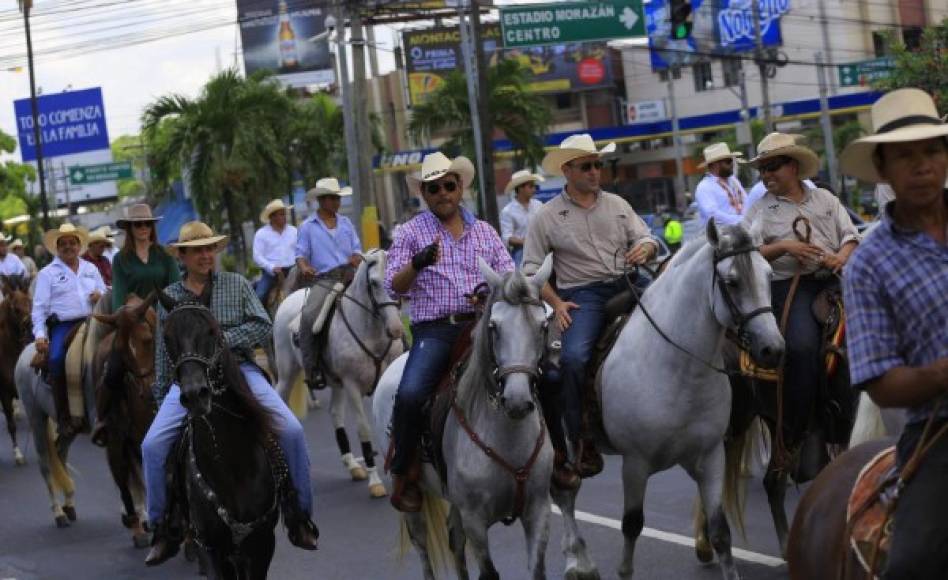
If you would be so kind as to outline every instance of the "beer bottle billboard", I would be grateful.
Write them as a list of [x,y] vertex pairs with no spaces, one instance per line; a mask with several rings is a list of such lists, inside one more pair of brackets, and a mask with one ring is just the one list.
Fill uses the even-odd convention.
[[291,24],[286,2],[285,0],[280,0],[278,8],[279,18],[279,30],[278,34],[279,50],[279,58],[278,69],[281,71],[292,70],[299,67],[299,59],[298,54],[297,39]]

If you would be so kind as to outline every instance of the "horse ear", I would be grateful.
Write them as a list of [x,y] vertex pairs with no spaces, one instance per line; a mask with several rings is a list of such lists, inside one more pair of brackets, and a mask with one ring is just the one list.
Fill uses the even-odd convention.
[[482,275],[488,284],[492,289],[501,286],[503,282],[502,277],[492,269],[492,268],[480,255],[478,258],[478,266]]
[[706,236],[708,240],[712,247],[717,248],[719,243],[719,237],[718,230],[713,217],[709,219],[706,228]]
[[548,281],[552,272],[552,253],[546,255],[543,262],[540,267],[533,276],[528,278],[533,285],[540,291]]
[[117,314],[93,314],[93,317],[98,321],[110,327],[115,328],[117,321]]
[[746,229],[747,229],[754,245],[759,247],[759,246],[763,245],[763,219],[756,219],[749,225],[745,222],[740,225]]
[[169,296],[162,290],[157,290],[157,298],[160,303],[165,310],[169,312],[173,309],[176,304],[175,300]]

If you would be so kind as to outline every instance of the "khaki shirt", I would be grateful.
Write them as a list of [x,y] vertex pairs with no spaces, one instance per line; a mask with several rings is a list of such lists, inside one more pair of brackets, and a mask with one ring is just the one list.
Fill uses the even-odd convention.
[[[860,240],[860,236],[844,207],[834,195],[825,189],[813,188],[805,188],[804,199],[799,204],[783,196],[778,196],[769,191],[751,207],[745,216],[744,223],[756,225],[759,220],[765,245],[784,240],[799,240],[792,228],[793,221],[799,216],[804,216],[809,220],[812,230],[810,242],[826,251],[837,252],[848,242]],[[793,278],[798,266],[798,260],[787,253],[771,262],[775,280]],[[820,265],[810,262],[804,262],[801,273],[805,275],[816,271]],[[801,234],[805,236],[805,229],[802,223],[797,227]]]
[[612,193],[600,192],[594,205],[587,209],[575,203],[565,191],[546,203],[531,220],[524,251],[523,266],[524,273],[531,274],[538,269],[547,254],[552,252],[557,287],[563,289],[614,279],[621,275],[625,251],[631,245],[650,243],[657,248],[658,244],[645,223],[624,199]]

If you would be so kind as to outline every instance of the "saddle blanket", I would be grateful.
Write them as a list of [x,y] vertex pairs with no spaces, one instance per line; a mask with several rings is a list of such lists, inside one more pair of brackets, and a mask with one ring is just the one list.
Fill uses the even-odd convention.
[[897,480],[895,469],[896,452],[894,446],[881,451],[862,469],[855,483],[847,505],[847,523],[851,533],[849,541],[861,565],[867,573],[876,578],[876,571],[885,570],[888,551],[891,543],[892,521],[890,516],[892,504],[895,500],[891,492]]
[[69,340],[65,365],[66,369],[69,414],[74,418],[80,418],[86,416],[83,387],[83,377],[85,370],[85,360],[86,337],[88,330],[89,322],[85,321],[78,325]]

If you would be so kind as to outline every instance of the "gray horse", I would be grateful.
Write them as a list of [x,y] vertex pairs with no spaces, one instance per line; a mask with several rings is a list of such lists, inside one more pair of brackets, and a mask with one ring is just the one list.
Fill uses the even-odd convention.
[[[545,578],[545,553],[549,532],[550,501],[548,492],[554,454],[540,413],[536,411],[534,385],[545,346],[546,315],[538,294],[550,275],[552,262],[549,256],[534,277],[527,278],[517,271],[499,275],[481,258],[478,265],[491,290],[484,312],[475,329],[472,355],[458,382],[453,411],[448,414],[441,443],[447,478],[445,486],[433,467],[426,463],[421,481],[425,496],[423,512],[404,514],[411,541],[419,553],[426,579],[434,578],[434,563],[445,560],[439,552],[447,530],[455,569],[460,579],[468,579],[465,555],[465,543],[470,540],[480,571],[480,578],[498,578],[489,551],[487,529],[496,522],[518,515],[525,531],[530,578]],[[388,449],[393,406],[407,355],[401,357],[385,372],[372,401],[377,438]],[[452,505],[446,521],[438,498],[444,498]],[[519,488],[511,469],[520,470],[522,481]],[[496,452],[497,460],[487,456],[484,446]],[[483,446],[478,445],[470,433],[475,433]]]
[[[751,235],[740,226],[717,228],[711,220],[707,228],[707,241],[697,240],[684,247],[642,297],[641,306],[634,312],[599,371],[597,385],[603,408],[604,450],[621,456],[624,497],[622,527],[625,543],[619,576],[632,577],[635,542],[644,526],[643,503],[647,480],[653,474],[680,464],[697,483],[700,497],[710,516],[710,537],[726,580],[739,578],[731,555],[730,532],[722,501],[725,482],[724,436],[729,422],[731,394],[727,376],[717,370],[723,367],[721,350],[727,328],[736,330],[745,340],[755,360],[766,365],[777,364],[785,346],[770,308],[770,264],[761,256]],[[553,491],[553,496],[565,516],[564,552],[567,558],[566,578],[599,578],[576,524],[574,511],[576,492]]]
[[[364,260],[357,270],[352,282],[340,298],[332,318],[328,321],[329,333],[323,358],[323,366],[332,394],[330,411],[342,460],[353,480],[368,480],[370,496],[375,498],[384,497],[387,493],[375,466],[371,427],[363,405],[363,397],[371,394],[382,373],[395,358],[403,352],[402,338],[404,331],[397,303],[391,301],[383,286],[387,254],[381,250],[373,250],[363,256]],[[278,307],[274,320],[274,340],[278,373],[277,391],[286,401],[302,369],[300,350],[293,340],[293,333],[311,332],[311,329],[299,328],[299,318],[310,291],[303,289],[293,293]],[[345,428],[346,404],[351,406],[357,417],[361,448],[366,466],[362,466],[351,451]]]

